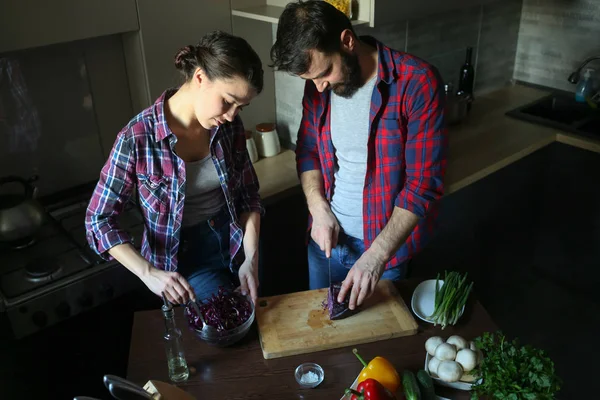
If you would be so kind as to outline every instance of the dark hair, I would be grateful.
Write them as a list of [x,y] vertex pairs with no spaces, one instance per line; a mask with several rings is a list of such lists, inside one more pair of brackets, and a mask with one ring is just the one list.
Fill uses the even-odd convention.
[[202,37],[196,46],[189,45],[179,50],[175,57],[175,67],[181,71],[187,81],[191,79],[197,68],[201,68],[210,80],[238,77],[244,78],[259,94],[263,88],[263,72],[261,60],[246,40],[222,31],[214,31]]
[[300,1],[289,3],[285,8],[279,20],[276,37],[276,41],[271,50],[272,67],[278,70],[288,72],[295,75],[301,75],[307,72],[310,67],[310,50],[317,50],[329,55],[340,51],[340,36],[344,30],[349,29],[356,36],[350,21],[346,15],[327,2],[320,1]]

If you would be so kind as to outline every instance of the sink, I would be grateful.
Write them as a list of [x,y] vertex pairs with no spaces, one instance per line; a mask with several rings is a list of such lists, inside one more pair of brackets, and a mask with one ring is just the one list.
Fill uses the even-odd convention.
[[600,108],[596,109],[591,108],[587,103],[580,103],[575,101],[574,94],[567,92],[557,92],[553,93],[535,101],[507,112],[505,115],[518,119],[585,136],[589,136],[600,139]]

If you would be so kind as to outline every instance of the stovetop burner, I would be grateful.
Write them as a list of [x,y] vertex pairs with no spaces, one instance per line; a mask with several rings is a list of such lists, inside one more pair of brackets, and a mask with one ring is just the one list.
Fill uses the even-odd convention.
[[34,282],[38,282],[44,280],[53,278],[51,276],[58,273],[62,271],[62,267],[57,260],[51,259],[37,259],[28,263],[24,268],[27,278],[28,279]]

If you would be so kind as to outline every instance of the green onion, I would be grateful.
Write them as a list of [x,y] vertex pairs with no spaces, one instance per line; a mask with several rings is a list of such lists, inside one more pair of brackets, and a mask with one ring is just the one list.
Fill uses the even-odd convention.
[[456,324],[461,314],[460,314],[467,301],[473,286],[473,282],[467,282],[467,273],[463,277],[460,273],[452,271],[450,272],[445,271],[444,282],[440,288],[440,273],[436,278],[436,284],[433,314],[429,318],[436,327],[439,323],[443,329],[447,326]]

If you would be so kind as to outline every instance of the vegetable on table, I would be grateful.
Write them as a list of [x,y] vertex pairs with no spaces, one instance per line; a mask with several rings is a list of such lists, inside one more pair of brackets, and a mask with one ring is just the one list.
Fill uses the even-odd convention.
[[449,382],[455,382],[459,380],[462,376],[464,371],[461,365],[455,361],[444,360],[440,362],[437,370],[437,374],[442,381]]
[[451,335],[446,341],[446,343],[454,345],[457,350],[458,351],[466,348],[469,347],[469,342],[460,336],[456,335]]
[[434,306],[434,313],[428,318],[434,322],[435,327],[439,324],[444,328],[449,325],[455,325],[461,315],[462,309],[466,303],[473,286],[473,282],[467,283],[467,273],[463,276],[459,273],[454,271],[448,272],[446,270],[443,285],[439,284],[440,274],[437,275],[436,282],[436,288]]
[[[219,332],[224,332],[235,328],[241,325],[249,319],[252,314],[252,306],[249,300],[238,292],[221,287],[219,287],[218,292],[203,302],[198,304],[198,308],[207,324],[215,328]],[[192,306],[186,306],[189,324],[196,329],[202,329],[203,323]]]
[[359,383],[356,390],[350,389],[346,389],[345,395],[352,395],[350,400],[396,400],[396,398],[392,392],[375,379],[369,378]]
[[363,369],[360,374],[358,380],[358,384],[368,379],[374,379],[380,383],[392,393],[395,394],[401,386],[401,380],[397,371],[391,363],[386,359],[382,357],[375,357],[367,364],[364,360],[358,353],[357,349],[352,349],[355,355],[363,365]]
[[423,400],[436,400],[437,398],[434,390],[433,381],[430,376],[425,370],[421,369],[417,373],[416,377],[420,388],[421,396]]
[[[447,382],[454,382],[458,380],[465,382],[475,382],[479,377],[473,371],[483,358],[481,351],[473,342],[470,342],[458,335],[451,335],[445,342],[441,337],[437,336],[430,337],[424,344],[429,355],[434,355],[429,360],[426,368],[430,375]],[[456,351],[459,346],[460,350]],[[444,363],[443,367],[440,366]]]
[[425,343],[425,347],[428,354],[432,356],[435,356],[435,351],[438,346],[444,342],[443,338],[442,338],[438,336],[431,336]]
[[349,301],[350,295],[346,296],[343,302],[339,303],[337,300],[338,295],[341,290],[342,283],[340,282],[331,283],[331,284],[328,290],[327,299],[323,303],[323,307],[328,311],[330,320],[337,320],[346,318],[359,312],[361,307],[357,307],[353,310],[349,310]]
[[415,375],[409,370],[404,370],[402,374],[402,380],[403,388],[406,400],[421,400],[421,395],[420,391]]
[[477,353],[470,349],[466,349],[459,350],[456,356],[455,361],[460,364],[465,372],[468,372],[474,369],[477,363]]
[[472,399],[477,399],[483,396],[487,396],[491,399],[524,399],[553,400],[561,385],[561,379],[556,375],[553,362],[542,350],[529,346],[521,346],[516,339],[510,341],[499,331],[495,333],[487,332],[475,340],[476,346],[483,352],[484,357],[481,363],[471,374],[482,376],[482,380],[472,386]]
[[457,352],[455,347],[451,344],[447,343],[442,343],[436,348],[435,353],[435,357],[442,361],[447,360],[454,360],[456,356]]

